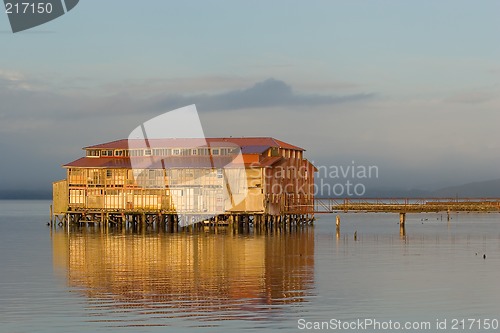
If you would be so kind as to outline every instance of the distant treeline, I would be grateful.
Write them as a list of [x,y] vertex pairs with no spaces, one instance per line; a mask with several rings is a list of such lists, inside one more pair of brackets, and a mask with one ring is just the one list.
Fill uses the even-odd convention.
[[52,195],[51,191],[41,190],[0,190],[0,200],[48,200],[52,199]]

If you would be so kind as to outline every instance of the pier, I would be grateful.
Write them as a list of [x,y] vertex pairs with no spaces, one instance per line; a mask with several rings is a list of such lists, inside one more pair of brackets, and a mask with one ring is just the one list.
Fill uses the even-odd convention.
[[314,198],[314,214],[324,214],[342,212],[387,213],[423,213],[454,212],[500,212],[500,198],[398,198]]

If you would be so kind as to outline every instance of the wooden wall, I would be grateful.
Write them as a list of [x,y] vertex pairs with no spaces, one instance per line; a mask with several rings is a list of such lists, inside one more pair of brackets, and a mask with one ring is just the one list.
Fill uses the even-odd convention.
[[68,170],[69,187],[68,191],[69,206],[76,209],[143,211],[156,211],[192,213],[221,214],[228,212],[264,212],[264,204],[262,186],[263,182],[261,169],[253,170],[239,168],[227,169],[196,169],[192,168],[160,170],[92,169],[80,169],[72,168]]
[[53,183],[53,213],[57,215],[60,214],[64,214],[68,209],[69,202],[68,201],[68,188],[66,180],[61,180]]

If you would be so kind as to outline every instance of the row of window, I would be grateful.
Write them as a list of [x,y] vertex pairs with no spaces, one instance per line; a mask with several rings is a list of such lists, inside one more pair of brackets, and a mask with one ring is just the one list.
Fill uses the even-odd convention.
[[222,169],[176,169],[172,170],[152,169],[141,170],[141,169],[124,170],[118,169],[108,169],[104,170],[94,169],[86,170],[88,169],[71,168],[68,173],[68,177],[70,184],[101,184],[116,185],[133,184],[136,182],[141,186],[147,183],[151,185],[156,184],[165,184],[165,177],[171,183],[183,182],[204,181],[210,178],[217,178],[221,179],[224,177]]
[[204,156],[211,155],[219,155],[223,156],[227,155],[236,154],[240,151],[236,148],[195,148],[191,149],[181,148],[156,148],[154,149],[135,149],[125,150],[121,149],[113,150],[102,150],[90,149],[86,151],[86,156],[91,157],[98,157],[102,156],[107,157],[150,156],[181,156],[204,155]]

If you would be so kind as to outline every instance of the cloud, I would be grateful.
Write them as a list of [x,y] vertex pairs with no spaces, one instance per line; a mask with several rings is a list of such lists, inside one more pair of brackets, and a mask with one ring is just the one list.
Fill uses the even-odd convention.
[[[85,90],[66,90],[57,88],[39,81],[33,78],[28,78],[19,73],[0,71],[0,118],[3,122],[0,126],[0,132],[4,131],[13,132],[24,129],[29,130],[34,126],[46,123],[50,126],[50,120],[67,121],[73,121],[98,117],[101,121],[106,118],[129,115],[150,115],[157,114],[192,104],[196,104],[200,112],[225,111],[232,111],[246,109],[264,109],[280,107],[286,107],[290,109],[361,101],[373,98],[373,94],[360,93],[356,94],[332,95],[295,92],[290,85],[281,80],[269,79],[251,85],[247,82],[245,88],[227,89],[222,92],[202,93],[196,91],[192,94],[184,93],[170,94],[157,92],[152,94],[137,86],[127,90],[115,91],[111,94],[92,94]],[[222,90],[219,82],[218,91]],[[232,82],[226,78],[226,83]]]
[[465,92],[457,93],[445,99],[446,102],[464,104],[478,104],[488,102],[494,99],[498,95],[492,92],[486,91],[467,91]]
[[[35,188],[50,188],[50,182],[65,175],[60,165],[81,156],[80,147],[127,137],[131,130],[140,124],[166,111],[193,103],[197,104],[205,133],[209,136],[273,136],[307,149],[307,157],[324,163],[349,164],[353,161],[380,166],[381,184],[392,186],[407,185],[413,187],[447,181],[446,185],[498,177],[499,156],[492,153],[500,148],[496,126],[500,119],[497,99],[482,103],[453,103],[442,98],[375,98],[374,94],[355,93],[362,88],[340,89],[319,89],[306,92],[302,81],[300,89],[294,89],[288,82],[272,79],[256,82],[247,78],[221,79],[213,89],[209,89],[210,80],[206,79],[191,86],[186,80],[181,90],[165,89],[165,85],[175,86],[173,82],[159,82],[158,86],[151,82],[146,85],[124,86],[120,89],[65,89],[27,75],[5,71],[0,73],[0,154],[7,157],[0,164],[0,189],[18,186],[21,178],[24,186]],[[77,83],[89,88],[93,81],[84,83],[78,78]],[[38,173],[29,172],[33,163],[37,164]],[[324,91],[345,92],[335,94]],[[472,96],[479,100],[481,96]]]
[[17,72],[4,70],[0,69],[0,89],[4,90],[11,89],[24,89],[28,90],[30,87],[27,80],[26,80],[22,74]]
[[363,93],[344,95],[331,95],[309,94],[295,92],[290,85],[283,81],[270,78],[264,81],[259,82],[248,88],[233,90],[216,94],[180,95],[173,95],[156,98],[151,107],[155,109],[174,109],[185,105],[196,104],[201,111],[223,111],[247,109],[278,107],[296,107],[309,106],[328,105],[366,100],[374,97],[373,93]]

